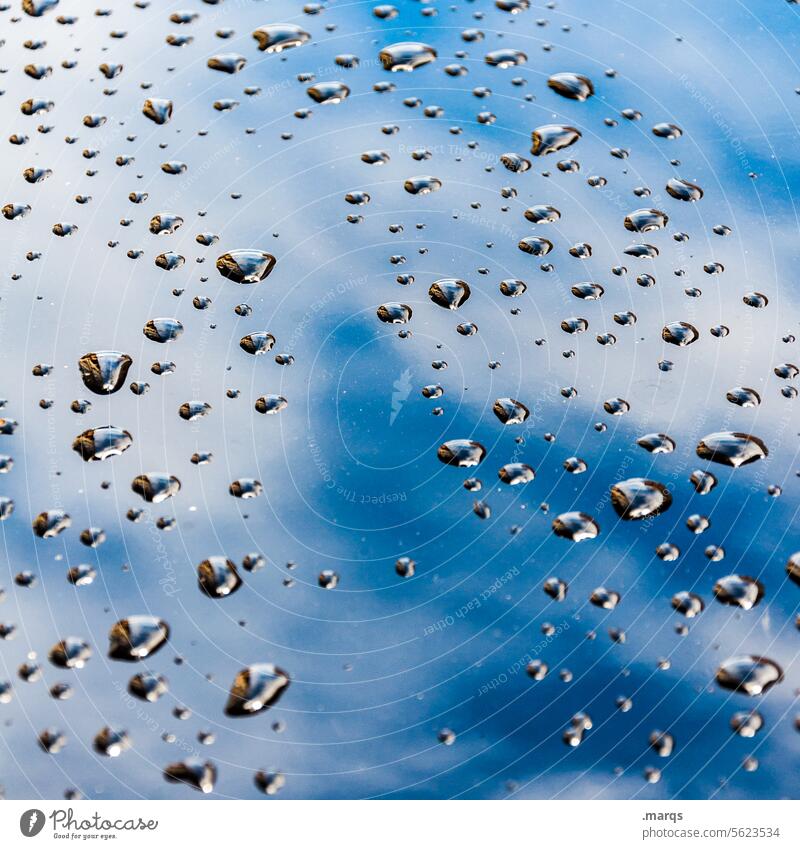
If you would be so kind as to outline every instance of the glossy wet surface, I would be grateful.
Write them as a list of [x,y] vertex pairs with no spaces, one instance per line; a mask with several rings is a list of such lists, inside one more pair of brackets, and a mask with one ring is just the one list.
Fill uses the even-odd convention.
[[318,5],[292,2],[115,2],[105,10],[79,3],[6,2],[0,15],[1,356],[0,488],[5,567],[0,615],[0,782],[9,798],[234,797],[797,798],[800,570],[797,566],[798,449],[796,244],[798,9],[789,3],[590,2],[500,3]]

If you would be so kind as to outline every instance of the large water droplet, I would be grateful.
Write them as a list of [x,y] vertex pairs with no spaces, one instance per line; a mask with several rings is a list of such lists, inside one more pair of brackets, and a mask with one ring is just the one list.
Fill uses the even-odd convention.
[[100,754],[112,758],[117,757],[130,748],[131,742],[127,731],[119,729],[119,730],[106,726],[98,732],[93,741],[93,748]]
[[395,72],[400,71],[410,72],[437,59],[437,51],[429,45],[419,42],[401,42],[387,46],[380,51],[379,57],[384,69]]
[[667,182],[666,187],[667,192],[674,198],[686,202],[695,202],[699,200],[703,197],[703,190],[698,186],[682,179],[672,178]]
[[503,466],[498,472],[498,476],[503,483],[510,485],[515,485],[528,483],[534,480],[535,476],[534,469],[524,463],[510,463]]
[[396,302],[391,302],[382,305],[378,308],[377,313],[378,318],[384,323],[399,324],[405,324],[412,318],[412,310],[410,306]]
[[527,61],[527,56],[523,51],[512,48],[500,48],[486,54],[485,59],[486,64],[503,69],[506,69],[523,64]]
[[246,284],[257,283],[265,279],[272,271],[276,263],[276,258],[270,254],[256,249],[237,249],[228,252],[219,257],[216,262],[216,268],[222,276],[237,283]]
[[236,53],[222,53],[210,57],[207,61],[207,67],[211,69],[230,74],[235,74],[242,70],[246,64],[246,58]]
[[146,672],[135,674],[130,680],[128,686],[128,691],[136,697],[144,701],[155,702],[163,695],[168,692],[168,685],[166,679],[162,676]]
[[472,467],[477,465],[484,459],[486,452],[485,447],[476,441],[465,439],[456,439],[445,442],[438,448],[437,455],[441,462],[450,465],[462,467]]
[[175,783],[182,783],[205,794],[212,793],[217,777],[217,768],[211,761],[204,761],[198,758],[193,757],[185,760],[168,765],[164,771],[164,776],[167,781]]
[[131,484],[131,489],[138,494],[147,502],[158,504],[177,494],[181,487],[180,481],[175,477],[165,473],[144,473],[137,476]]
[[673,595],[671,602],[672,608],[687,618],[693,618],[699,615],[704,610],[705,606],[701,597],[694,593],[686,591],[681,591]]
[[729,658],[720,665],[716,672],[716,682],[725,689],[743,693],[748,696],[758,696],[764,694],[774,685],[783,681],[783,672],[779,665],[768,658],[751,655],[743,655]]
[[176,339],[182,334],[184,329],[182,324],[177,318],[156,318],[148,321],[144,327],[143,332],[146,337],[152,341],[163,344]]
[[77,637],[68,637],[56,643],[50,650],[49,659],[54,665],[60,668],[81,669],[92,655],[91,648],[85,640]]
[[86,461],[101,461],[111,457],[120,455],[132,445],[132,437],[128,431],[112,426],[106,426],[87,430],[77,436],[73,442],[72,447]]
[[499,398],[494,402],[493,411],[496,417],[505,425],[519,424],[525,421],[528,417],[530,413],[529,409],[522,403],[512,398]]
[[53,538],[71,526],[71,518],[66,512],[60,509],[55,509],[44,511],[37,515],[32,524],[33,531],[39,537],[45,539]]
[[582,75],[570,72],[561,72],[553,75],[548,79],[548,86],[554,91],[564,97],[582,102],[594,94],[594,88],[590,79]]
[[308,42],[311,38],[310,34],[295,24],[274,23],[261,26],[253,31],[252,36],[257,40],[259,50],[269,53],[278,53],[284,50],[298,47]]
[[696,341],[699,337],[699,332],[694,326],[687,322],[674,322],[665,325],[662,331],[662,338],[664,341],[677,346],[684,347],[689,345]]
[[582,512],[574,511],[560,514],[553,522],[552,529],[556,535],[577,542],[596,538],[600,532],[599,524],[590,516]]
[[110,395],[123,387],[129,369],[132,363],[132,358],[127,354],[118,351],[104,350],[85,354],[78,360],[78,365],[84,385],[91,391],[100,395]]
[[239,344],[241,349],[247,353],[255,356],[259,356],[270,351],[273,347],[276,341],[274,336],[270,333],[266,331],[256,331],[241,338]]
[[469,298],[471,293],[469,285],[463,280],[452,278],[445,278],[435,281],[431,286],[428,293],[431,300],[436,304],[442,307],[452,310],[456,310]]
[[169,627],[164,621],[155,616],[145,614],[130,616],[115,623],[109,633],[109,657],[113,659],[133,662],[141,660],[153,654],[164,646],[169,637]]
[[636,520],[654,517],[667,510],[672,502],[672,497],[664,485],[658,482],[641,478],[632,478],[614,484],[610,490],[612,505],[620,517],[627,520]]
[[668,435],[661,433],[651,433],[643,435],[636,440],[638,445],[653,454],[663,454],[672,453],[675,449],[675,442]]
[[171,100],[162,98],[149,98],[145,100],[142,111],[145,116],[155,123],[161,125],[165,124],[171,119],[173,110],[173,104]]
[[197,568],[199,588],[207,595],[213,598],[224,598],[236,592],[243,584],[234,563],[223,556],[212,556],[201,562]]
[[745,610],[749,610],[756,606],[762,598],[764,593],[764,588],[760,581],[748,576],[733,574],[718,579],[713,588],[714,595],[720,603],[739,607]]
[[251,665],[240,671],[233,682],[225,709],[226,715],[238,717],[256,714],[274,705],[281,697],[290,684],[289,674],[273,664],[260,663]]
[[536,156],[544,155],[556,152],[572,145],[581,138],[581,132],[576,128],[568,125],[551,124],[538,127],[532,133],[532,143],[531,153]]
[[433,176],[425,175],[420,175],[407,178],[404,182],[404,188],[407,193],[414,195],[426,195],[439,190],[442,186],[442,181]]
[[659,210],[651,208],[643,208],[636,210],[625,217],[624,221],[624,225],[627,230],[634,232],[644,233],[663,229],[667,224],[669,219],[667,215]]
[[334,105],[341,103],[350,95],[350,88],[342,82],[335,81],[317,83],[309,87],[307,90],[308,95],[316,102],[323,105],[329,104]]

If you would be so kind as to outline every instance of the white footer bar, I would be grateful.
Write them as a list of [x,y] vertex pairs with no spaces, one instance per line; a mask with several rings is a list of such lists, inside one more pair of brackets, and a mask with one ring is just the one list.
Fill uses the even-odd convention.
[[445,846],[455,849],[478,849],[530,847],[621,849],[632,847],[738,847],[800,847],[800,803],[793,801],[693,801],[681,802],[551,801],[285,801],[266,799],[257,801],[84,801],[74,802],[6,801],[0,804],[0,846],[28,846],[72,842],[181,849],[210,846],[259,845],[284,849],[321,845],[328,849],[430,849]]

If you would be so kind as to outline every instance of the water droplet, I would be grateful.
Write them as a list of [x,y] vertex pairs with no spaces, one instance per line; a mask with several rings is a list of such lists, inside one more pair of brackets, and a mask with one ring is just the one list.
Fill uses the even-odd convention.
[[255,773],[254,780],[256,785],[265,795],[272,796],[277,794],[285,785],[286,780],[284,775],[279,772],[271,772],[259,771]]
[[636,443],[650,453],[655,454],[668,454],[674,451],[676,446],[674,441],[668,435],[661,433],[648,433],[637,439]]
[[726,397],[729,402],[744,408],[752,407],[756,407],[760,405],[761,399],[759,395],[755,390],[745,387],[737,386],[726,392]]
[[672,754],[675,744],[674,737],[668,732],[658,730],[654,730],[649,736],[649,746],[661,757],[668,757]]
[[599,526],[593,518],[585,513],[576,511],[559,514],[553,522],[552,529],[557,536],[577,542],[596,538],[600,532]]
[[274,336],[270,333],[266,331],[256,331],[241,338],[239,344],[241,349],[247,353],[254,356],[260,356],[270,351],[273,347],[276,341]]
[[570,721],[570,725],[563,733],[562,738],[564,743],[572,748],[576,747],[582,742],[587,731],[592,728],[592,721],[588,714],[584,713],[579,713],[574,715]]
[[485,458],[486,450],[479,442],[466,439],[456,439],[445,442],[438,448],[437,455],[440,461],[445,464],[461,467],[472,467],[477,465]]
[[115,456],[119,456],[131,446],[132,440],[131,434],[127,431],[113,426],[106,426],[87,430],[77,436],[73,442],[72,447],[85,461],[101,461]]
[[760,731],[764,724],[763,716],[757,711],[742,711],[734,713],[730,721],[730,728],[739,736],[745,738],[753,738]]
[[712,473],[701,470],[694,470],[690,477],[690,481],[694,486],[697,493],[701,495],[707,495],[717,484],[717,479]]
[[663,229],[667,224],[669,219],[667,215],[659,210],[651,208],[644,208],[636,210],[625,217],[624,222],[625,228],[631,232],[644,233]]
[[165,124],[171,119],[173,110],[173,104],[171,100],[162,98],[147,98],[143,105],[142,111],[145,116],[155,123],[161,125]]
[[81,669],[92,655],[91,648],[85,640],[77,637],[68,637],[55,644],[50,650],[49,659],[56,667],[68,669]]
[[529,409],[522,403],[511,398],[499,398],[494,402],[493,411],[496,417],[505,425],[519,424],[525,421],[528,417],[530,413]]
[[469,285],[462,280],[453,278],[445,278],[435,281],[431,286],[428,293],[431,300],[436,304],[444,308],[452,310],[456,310],[469,298],[471,293]]
[[385,70],[396,72],[403,71],[410,72],[437,59],[437,51],[429,45],[419,42],[400,42],[385,47],[380,51],[379,58]]
[[756,606],[762,598],[764,593],[764,588],[760,581],[748,576],[732,574],[718,579],[713,588],[715,598],[721,603],[739,607],[745,610],[749,610]]
[[658,482],[641,478],[632,478],[614,484],[610,490],[612,505],[620,517],[627,520],[636,520],[654,517],[667,510],[672,502],[672,497],[664,485]]
[[242,581],[233,562],[223,556],[212,556],[201,562],[197,568],[198,584],[202,592],[213,598],[224,598],[231,595],[241,587]]
[[743,655],[729,658],[720,665],[716,672],[716,681],[722,688],[738,692],[751,697],[763,695],[774,685],[783,681],[783,671],[775,662],[767,658],[753,655]]
[[652,127],[653,134],[661,138],[673,140],[681,137],[683,133],[682,129],[678,125],[671,123],[658,123]]
[[582,137],[579,130],[571,126],[555,124],[539,126],[532,133],[532,145],[531,152],[535,157],[556,152],[572,145]]
[[41,732],[38,738],[39,745],[44,751],[50,754],[57,754],[67,744],[67,738],[65,734],[58,729],[54,728],[48,728]]
[[401,303],[393,302],[382,304],[378,309],[377,314],[378,318],[384,323],[399,324],[405,324],[412,318],[412,310],[410,306]]
[[687,322],[674,322],[665,325],[662,331],[662,339],[670,344],[682,347],[688,346],[694,342],[699,338],[699,332],[695,327]]
[[324,105],[334,105],[342,103],[350,94],[350,88],[343,83],[336,81],[324,82],[316,83],[307,89],[308,94],[316,103]]
[[503,466],[498,472],[498,476],[503,483],[510,485],[515,485],[528,483],[534,480],[535,474],[534,470],[528,465],[524,463],[510,463]]
[[486,64],[503,69],[506,69],[523,64],[527,61],[527,55],[520,50],[509,48],[500,48],[486,54],[485,59]]
[[130,748],[131,744],[127,731],[123,730],[116,730],[106,726],[94,737],[93,746],[95,750],[102,755],[113,758],[117,757]]
[[557,93],[566,98],[579,101],[584,101],[594,94],[594,88],[590,79],[585,76],[579,74],[568,72],[562,72],[552,75],[548,80],[548,87]]
[[768,304],[768,299],[766,295],[758,292],[749,292],[744,295],[742,301],[748,306],[755,308],[765,308]]
[[128,686],[128,691],[134,696],[144,701],[155,702],[168,691],[168,685],[166,679],[161,676],[146,672],[135,674],[130,680]]
[[694,593],[686,591],[681,591],[673,595],[671,602],[673,609],[687,618],[693,618],[699,615],[705,608],[704,602],[700,596]]
[[151,219],[149,225],[150,232],[157,235],[174,233],[184,222],[183,218],[176,214],[167,212],[154,215]]
[[582,300],[589,301],[599,300],[603,295],[605,290],[600,284],[588,282],[574,284],[571,288],[571,292],[573,296]]
[[228,700],[225,706],[226,716],[239,717],[256,714],[274,705],[282,696],[290,683],[289,675],[278,667],[267,663],[249,665],[238,673],[231,687]]
[[104,350],[85,354],[78,360],[78,365],[84,385],[91,391],[100,395],[110,395],[122,388],[125,382],[132,360],[129,355],[118,351]]
[[697,446],[696,453],[702,459],[715,462],[735,468],[763,459],[769,454],[768,449],[762,440],[755,436],[743,433],[731,432],[718,432],[709,434],[703,438]]
[[253,249],[236,249],[228,252],[219,257],[216,262],[216,268],[222,276],[237,283],[244,284],[257,283],[265,279],[272,271],[276,263],[276,258],[268,253]]
[[176,477],[163,473],[143,473],[134,478],[130,488],[147,502],[156,504],[161,503],[177,494],[181,487],[180,481]]
[[71,517],[61,509],[54,509],[39,513],[32,523],[33,532],[39,537],[45,539],[53,538],[71,526]]
[[182,324],[177,318],[156,318],[148,321],[143,328],[143,332],[146,337],[152,341],[164,344],[180,337],[184,329]]
[[212,793],[217,777],[217,769],[211,761],[202,761],[201,759],[192,757],[180,762],[169,764],[164,771],[164,776],[167,781],[175,783],[182,783],[205,794]]
[[552,242],[542,237],[527,236],[522,238],[518,244],[518,248],[525,253],[538,257],[547,255],[552,250],[553,246]]
[[414,195],[426,195],[439,190],[442,186],[442,181],[434,176],[422,175],[410,177],[404,181],[404,188],[407,193]]
[[207,61],[207,67],[210,69],[230,74],[235,74],[242,70],[246,65],[246,61],[245,57],[235,53],[224,53],[211,56]]
[[298,47],[308,42],[311,38],[310,34],[297,25],[291,24],[278,23],[261,26],[253,31],[252,36],[258,43],[258,49],[270,53],[279,53],[284,50]]
[[507,170],[513,173],[523,173],[531,168],[531,162],[524,157],[516,153],[505,153],[500,156],[500,161]]
[[592,593],[590,597],[590,602],[595,606],[603,609],[612,610],[619,604],[621,597],[619,593],[613,590],[608,589],[605,587],[598,587]]
[[263,487],[260,481],[254,478],[240,478],[229,484],[229,494],[235,497],[243,499],[250,499],[261,495],[263,491]]
[[257,412],[264,414],[277,414],[288,406],[288,402],[286,398],[280,395],[271,394],[259,397],[256,401],[254,406]]
[[134,615],[118,621],[111,629],[109,633],[109,657],[116,660],[129,661],[139,661],[157,652],[168,640],[170,631],[166,622],[152,615]]
[[698,201],[702,198],[704,193],[702,189],[698,186],[682,179],[672,178],[666,183],[666,190],[670,196],[678,200],[689,202],[694,202]]
[[397,575],[403,578],[413,577],[416,569],[416,564],[414,560],[408,557],[399,557],[395,564],[395,570]]

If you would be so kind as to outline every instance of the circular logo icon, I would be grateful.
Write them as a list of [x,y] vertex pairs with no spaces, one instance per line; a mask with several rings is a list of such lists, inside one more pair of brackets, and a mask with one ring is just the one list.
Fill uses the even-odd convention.
[[22,834],[27,837],[33,837],[39,834],[42,830],[45,824],[45,815],[41,810],[33,808],[26,811],[20,816],[20,829]]

